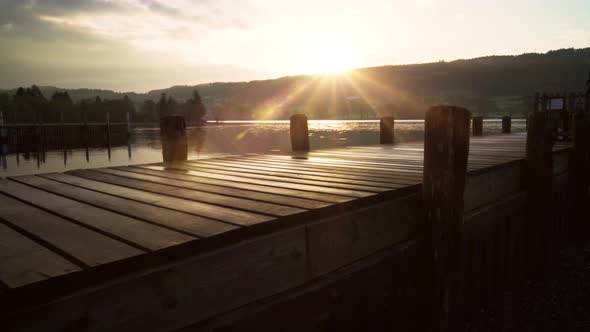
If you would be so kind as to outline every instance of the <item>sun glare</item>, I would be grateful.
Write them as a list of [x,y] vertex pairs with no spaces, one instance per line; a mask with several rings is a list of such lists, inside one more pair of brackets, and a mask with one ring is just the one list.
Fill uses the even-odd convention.
[[292,53],[295,57],[292,59],[294,72],[298,73],[315,74],[329,74],[340,73],[353,68],[358,65],[357,52],[351,42],[341,35],[327,34],[318,34],[310,33],[295,44],[296,48]]

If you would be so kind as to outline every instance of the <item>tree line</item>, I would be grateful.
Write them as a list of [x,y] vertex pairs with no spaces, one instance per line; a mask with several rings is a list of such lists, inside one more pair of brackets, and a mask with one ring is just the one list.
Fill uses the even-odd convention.
[[202,123],[206,113],[206,109],[198,92],[194,91],[191,98],[182,101],[178,101],[163,92],[159,101],[146,100],[137,107],[126,94],[122,98],[110,99],[103,99],[98,96],[93,99],[84,99],[74,102],[67,91],[56,91],[48,100],[43,94],[37,84],[30,87],[19,87],[14,94],[0,93],[0,110],[3,114],[5,123],[55,123],[63,121],[69,123],[92,122],[105,122],[108,113],[111,122],[125,122],[128,112],[132,122],[158,122],[161,117],[169,115],[181,115],[185,117],[188,123]]

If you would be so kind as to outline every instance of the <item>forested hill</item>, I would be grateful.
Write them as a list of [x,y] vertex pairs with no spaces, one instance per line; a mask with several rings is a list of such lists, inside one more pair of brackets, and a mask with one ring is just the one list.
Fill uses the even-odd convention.
[[[116,93],[112,91],[83,89],[66,90],[74,101],[99,96],[104,99],[122,98],[125,94],[135,103],[139,112],[145,100],[158,100],[163,92],[180,101],[191,98],[194,89],[198,90],[208,110],[208,119],[285,119],[295,112],[304,112],[312,118],[340,119],[347,118],[371,118],[384,114],[392,114],[402,118],[421,118],[426,107],[434,103],[452,103],[465,106],[477,113],[490,116],[505,114],[521,115],[529,111],[531,106],[530,96],[536,91],[559,92],[568,91],[583,91],[590,67],[590,48],[580,49],[563,49],[542,54],[532,53],[515,56],[492,56],[466,60],[409,65],[386,66],[357,69],[342,75],[293,76],[267,80],[246,82],[201,84],[196,86],[179,86],[143,93]],[[60,89],[49,87],[41,87],[42,94],[49,96]]]

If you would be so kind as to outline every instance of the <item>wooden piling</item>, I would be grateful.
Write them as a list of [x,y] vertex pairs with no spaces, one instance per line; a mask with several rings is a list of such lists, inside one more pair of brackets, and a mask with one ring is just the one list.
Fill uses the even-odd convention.
[[380,144],[393,144],[394,142],[394,117],[388,116],[386,117],[382,117],[380,120]]
[[105,134],[107,146],[110,146],[110,113],[108,112],[106,112],[105,117]]
[[308,152],[310,149],[308,127],[308,118],[303,114],[296,114],[290,117],[290,135],[291,139],[292,151],[297,152]]
[[188,156],[188,152],[186,132],[186,123],[184,117],[180,116],[167,116],[160,119],[160,132],[162,145],[163,161],[166,162],[173,162],[186,161]]
[[2,111],[0,111],[0,153],[1,153],[3,157],[7,152],[7,129],[4,125],[4,116]]
[[131,133],[130,115],[130,113],[128,112],[126,112],[126,131],[127,139],[129,140]]
[[473,136],[482,136],[483,132],[483,117],[479,116],[472,118],[472,132]]
[[436,106],[429,109],[426,115],[424,151],[424,164],[422,194],[424,216],[418,227],[419,240],[422,247],[421,262],[422,268],[421,277],[425,278],[422,286],[431,295],[423,300],[432,305],[430,309],[432,316],[423,318],[433,324],[421,330],[450,331],[462,331],[463,315],[463,280],[462,231],[464,203],[463,195],[465,190],[469,137],[470,112],[464,108],[449,106]]
[[572,204],[571,209],[571,218],[570,233],[575,242],[582,244],[589,238],[590,228],[587,218],[588,189],[590,185],[590,175],[587,170],[590,169],[590,113],[582,112],[577,112],[573,114],[572,133],[573,144],[572,155],[570,160],[571,164],[569,172],[569,200]]
[[502,133],[510,133],[511,131],[511,117],[509,116],[504,116],[502,119]]
[[545,112],[532,112],[529,117],[529,128],[527,136],[525,164],[525,177],[527,192],[526,214],[527,234],[526,246],[527,250],[527,260],[530,264],[529,269],[530,277],[539,278],[551,257],[551,250],[549,228],[552,216],[552,207],[553,157],[552,149],[553,145],[553,128],[549,114]]

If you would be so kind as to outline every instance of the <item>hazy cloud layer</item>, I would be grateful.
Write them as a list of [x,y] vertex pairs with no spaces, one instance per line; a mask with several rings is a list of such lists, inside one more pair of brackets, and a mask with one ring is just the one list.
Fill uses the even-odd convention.
[[299,0],[167,0],[0,0],[0,89],[33,83],[69,87],[89,87],[122,90],[144,90],[176,84],[192,84],[215,81],[262,79],[273,76],[373,65],[431,61],[503,53],[539,52],[562,47],[586,47],[590,41],[590,2],[586,0],[564,0],[558,3],[547,0],[477,0]]

